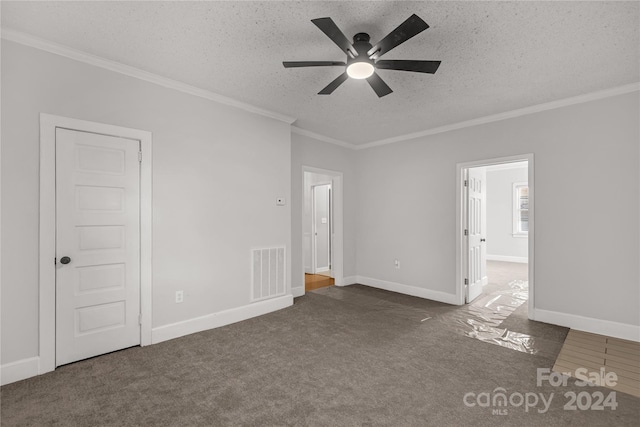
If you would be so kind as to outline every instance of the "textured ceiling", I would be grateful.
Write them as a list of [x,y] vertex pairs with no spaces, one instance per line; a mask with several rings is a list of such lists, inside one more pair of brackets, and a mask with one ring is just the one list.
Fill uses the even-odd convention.
[[[366,1],[346,2],[234,1],[170,2],[1,2],[3,26],[208,90],[253,105],[297,118],[295,126],[353,144],[367,143],[640,81],[639,36],[639,2],[408,2]],[[378,72],[395,92],[379,99],[365,81],[349,80],[328,97],[315,94],[343,71],[340,67],[283,69],[282,60],[344,60],[344,54],[309,20],[330,16],[350,39],[356,32],[368,32],[375,43],[415,12],[432,27],[385,55],[383,59],[411,59],[442,60],[442,64],[435,75],[384,70]]]

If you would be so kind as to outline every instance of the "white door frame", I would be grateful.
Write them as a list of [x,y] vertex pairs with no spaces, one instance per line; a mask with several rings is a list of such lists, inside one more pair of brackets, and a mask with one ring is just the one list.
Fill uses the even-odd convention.
[[[344,286],[343,247],[344,242],[343,213],[343,173],[341,172],[302,165],[303,184],[302,193],[302,216],[301,233],[302,247],[304,252],[304,196],[305,192],[304,177],[305,172],[332,176],[333,221],[333,235],[331,239],[332,251],[331,249],[332,263],[332,275],[336,286]],[[304,267],[301,272],[301,281],[304,290]]]
[[[311,209],[312,229],[311,268],[314,275],[318,273],[317,257],[318,253],[317,248],[317,228],[315,188],[319,186],[328,186],[332,188],[332,181],[318,183],[311,186]],[[331,268],[331,252],[332,238],[331,233],[333,225],[332,222],[331,213],[332,205],[331,198],[333,195],[330,191],[328,194],[329,200],[329,204],[328,208],[329,212],[328,216],[329,220],[328,226],[329,240],[329,245],[327,249],[328,253],[328,257],[329,271]]]
[[54,260],[56,256],[56,227],[55,146],[56,128],[63,128],[131,139],[140,141],[143,155],[140,170],[140,225],[141,251],[140,262],[141,346],[151,344],[152,298],[152,162],[152,136],[151,132],[40,113],[40,180],[39,233],[39,364],[38,373],[41,374],[55,370],[55,353],[56,337],[55,333],[56,307],[55,299],[56,291],[56,276]]
[[464,228],[466,228],[464,212],[464,174],[469,168],[522,161],[528,161],[529,210],[528,255],[528,287],[529,291],[528,308],[528,317],[534,321],[535,297],[534,274],[535,270],[534,265],[534,243],[535,239],[534,216],[535,211],[534,206],[534,155],[531,153],[520,155],[488,159],[459,163],[456,166],[456,284],[456,298],[458,305],[463,305],[465,301],[464,279],[466,275],[466,258]]

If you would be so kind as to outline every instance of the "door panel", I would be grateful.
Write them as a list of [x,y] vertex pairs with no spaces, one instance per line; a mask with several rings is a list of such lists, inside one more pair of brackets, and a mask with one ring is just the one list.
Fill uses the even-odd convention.
[[[56,134],[56,366],[140,344],[140,214],[139,141],[91,133],[57,128]],[[61,264],[61,257],[70,257],[70,263]]]
[[468,240],[468,269],[467,273],[468,283],[466,295],[467,302],[470,302],[479,296],[482,292],[482,285],[487,282],[486,271],[486,246],[485,242],[486,236],[486,168],[469,168],[467,179],[467,220]]

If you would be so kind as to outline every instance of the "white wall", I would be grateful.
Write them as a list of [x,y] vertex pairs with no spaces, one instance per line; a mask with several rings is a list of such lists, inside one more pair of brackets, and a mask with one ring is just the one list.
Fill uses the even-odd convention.
[[[626,94],[482,125],[419,138],[409,141],[357,151],[357,195],[358,217],[356,237],[357,271],[359,276],[406,285],[407,289],[437,291],[450,295],[455,294],[456,163],[533,153],[535,181],[535,304],[538,309],[632,325],[640,325],[639,248],[639,98],[637,92]],[[401,269],[394,269],[394,258],[400,259]]]
[[[290,208],[276,206],[275,199],[282,196],[290,200],[291,133],[288,124],[240,110],[4,40],[2,44],[2,307],[2,364],[38,356],[38,214],[39,192],[39,112],[151,131],[153,135],[153,328],[248,305],[250,298],[250,251],[251,247],[286,246],[290,256]],[[184,290],[184,304],[174,304],[175,290]]]
[[486,243],[488,259],[520,261],[525,263],[528,256],[528,238],[524,236],[513,236],[513,183],[526,183],[528,179],[528,170],[526,165],[515,168],[493,170],[490,166],[487,170],[487,239]]
[[[353,277],[356,273],[355,249],[356,213],[355,151],[315,139],[308,136],[293,133],[291,143],[291,174],[292,184],[291,195],[292,275],[292,288],[298,289],[299,294],[304,292],[304,273],[302,240],[304,187],[303,182],[303,166],[306,166],[343,173],[343,235],[343,277]],[[338,191],[334,191],[334,197],[339,197]],[[338,226],[337,222],[333,225]]]

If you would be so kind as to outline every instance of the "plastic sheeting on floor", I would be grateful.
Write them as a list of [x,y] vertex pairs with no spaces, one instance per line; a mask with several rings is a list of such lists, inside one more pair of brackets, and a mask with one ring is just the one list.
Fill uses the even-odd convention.
[[482,295],[467,305],[444,315],[441,320],[455,323],[455,328],[466,336],[514,350],[535,355],[538,351],[535,337],[499,327],[517,308],[528,302],[528,282],[517,280],[509,283],[508,288],[500,290],[488,295]]
[[527,327],[528,320],[521,310],[512,321],[504,322],[519,308],[528,301],[528,281],[516,280],[511,282],[504,288],[480,296],[469,304],[461,306],[450,305],[421,299],[416,305],[408,303],[407,296],[386,291],[377,291],[385,294],[385,298],[379,298],[371,294],[371,289],[365,292],[355,287],[346,292],[340,289],[326,288],[314,292],[351,304],[394,318],[403,318],[411,322],[419,322],[426,325],[431,322],[439,322],[454,333],[461,334],[471,338],[525,353],[534,354],[555,358],[561,344],[545,337],[537,337],[508,328],[502,323]]

